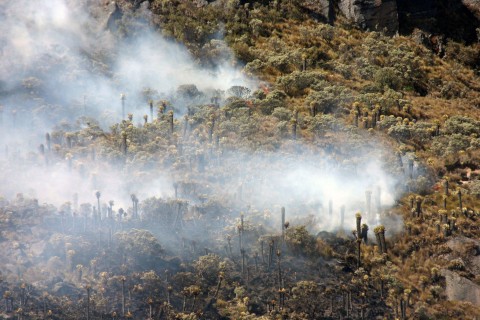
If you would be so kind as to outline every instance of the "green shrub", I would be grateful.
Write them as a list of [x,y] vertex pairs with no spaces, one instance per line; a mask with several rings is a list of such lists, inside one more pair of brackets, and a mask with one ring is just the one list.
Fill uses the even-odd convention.
[[459,116],[454,116],[448,119],[445,123],[445,129],[446,133],[451,134],[457,133],[463,135],[480,134],[480,122],[468,117],[457,115]]
[[267,115],[271,114],[274,110],[276,108],[285,108],[286,106],[286,96],[284,92],[277,90],[273,91],[267,95],[265,99],[258,101],[257,105],[259,109],[263,114]]
[[275,108],[272,114],[272,116],[273,116],[279,120],[283,121],[287,121],[291,119],[292,115],[292,112],[289,110],[283,107],[278,107],[276,108]]
[[305,100],[308,107],[315,108],[316,113],[333,113],[339,108],[351,104],[353,101],[353,97],[352,93],[348,88],[341,86],[329,86],[324,88],[320,91],[313,91],[309,93]]
[[374,79],[375,82],[379,88],[384,88],[386,87],[392,89],[397,90],[401,88],[402,81],[400,77],[397,73],[395,69],[391,67],[385,67],[387,68],[383,68],[379,69],[375,72]]
[[286,230],[285,239],[288,247],[292,250],[294,254],[301,254],[309,256],[313,256],[316,251],[316,242],[314,237],[309,234],[305,226],[300,226],[296,227],[292,227]]
[[480,46],[466,46],[457,42],[449,41],[445,48],[445,53],[448,58],[453,59],[469,67],[474,68],[480,66]]
[[288,75],[277,78],[277,85],[286,93],[290,96],[298,96],[304,94],[306,89],[313,86],[320,81],[325,79],[325,74],[323,73],[313,71],[307,72],[296,71]]

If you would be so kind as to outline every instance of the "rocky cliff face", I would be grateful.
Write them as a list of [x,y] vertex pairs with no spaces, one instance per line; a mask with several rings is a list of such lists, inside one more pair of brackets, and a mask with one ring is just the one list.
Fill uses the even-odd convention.
[[315,13],[322,18],[330,23],[334,23],[333,22],[335,15],[334,5],[333,0],[306,0],[303,2],[303,6],[311,11]]
[[480,28],[480,0],[362,0],[304,0],[304,7],[321,16],[327,21],[332,22],[336,11],[343,15],[362,28],[370,30],[387,30],[387,33],[392,34],[399,32],[403,34],[411,34],[416,28],[428,33],[440,35],[469,43],[478,41],[476,28]]
[[480,0],[462,0],[462,4],[478,19],[480,19]]
[[469,275],[475,279],[480,273],[480,241],[463,237],[458,237],[448,241],[447,246],[451,249],[451,253],[445,256],[446,261],[460,261],[464,266],[465,270],[463,271],[443,269],[442,274],[445,278],[446,284],[445,293],[449,301],[463,301],[472,303],[476,306],[480,306],[480,286],[476,283],[466,278],[465,275]]
[[416,28],[430,33],[441,34],[458,41],[473,42],[478,40],[477,37],[476,29],[480,27],[480,0],[424,0],[420,1],[416,0],[397,0],[400,33],[409,34]]
[[397,32],[399,27],[398,20],[397,0],[341,0],[338,5],[341,13],[364,29],[375,30],[386,30],[388,34],[393,34]]

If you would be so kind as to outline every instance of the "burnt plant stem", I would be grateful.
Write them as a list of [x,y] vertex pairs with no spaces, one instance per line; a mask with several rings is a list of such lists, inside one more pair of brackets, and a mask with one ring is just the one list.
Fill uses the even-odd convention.
[[122,315],[124,318],[125,314],[125,306],[126,302],[125,289],[125,281],[126,281],[125,277],[122,277]]
[[281,254],[280,250],[277,250],[277,256],[278,276],[279,286],[279,290],[282,290],[282,282],[283,284],[282,278],[281,261]]
[[356,227],[357,237],[359,238],[361,234],[361,223],[362,217],[360,213],[357,213],[356,216]]
[[260,243],[261,245],[261,249],[262,263],[265,264],[265,257],[264,246],[264,242],[263,239]]
[[241,252],[243,248],[242,237],[242,231],[240,225],[238,228],[239,242],[239,246],[240,252]]
[[463,208],[462,197],[462,193],[460,189],[458,190],[458,194],[459,206],[461,212]]
[[215,300],[218,297],[219,291],[220,290],[223,278],[222,274],[221,276],[220,274],[218,281],[216,289],[214,296]]
[[383,253],[387,253],[387,249],[385,237],[385,228],[382,226],[381,225],[380,232],[380,236],[382,247],[382,251]]
[[194,295],[192,304],[191,311],[194,312],[196,301],[196,297],[198,296]]
[[90,298],[91,290],[90,286],[87,286],[87,314],[86,316],[87,320],[91,319],[90,318]]
[[274,245],[274,240],[272,239],[269,244],[269,255],[268,268],[270,269],[273,262]]
[[378,225],[377,227],[375,227],[374,231],[377,242],[378,247],[379,249],[379,253],[382,254],[384,253],[384,251],[382,247],[382,241],[380,235],[380,229]]
[[344,221],[345,211],[345,207],[343,204],[340,209],[341,217],[340,226],[342,231],[344,228]]
[[241,252],[242,260],[241,269],[243,275],[245,272],[245,251],[242,247]]
[[361,242],[362,242],[361,238],[359,238],[356,240],[357,246],[357,268],[360,268],[361,266]]

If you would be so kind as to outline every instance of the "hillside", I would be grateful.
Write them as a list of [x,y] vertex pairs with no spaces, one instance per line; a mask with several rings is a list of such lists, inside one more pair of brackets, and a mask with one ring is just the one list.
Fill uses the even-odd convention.
[[[3,46],[0,83],[1,157],[0,244],[0,291],[4,300],[0,317],[26,319],[471,319],[480,315],[480,45],[473,32],[479,25],[476,1],[425,1],[424,8],[409,1],[210,1],[159,0],[106,2],[53,0],[27,8],[25,1],[0,4],[1,26],[13,31],[0,37]],[[447,19],[444,14],[453,8],[459,9]]]

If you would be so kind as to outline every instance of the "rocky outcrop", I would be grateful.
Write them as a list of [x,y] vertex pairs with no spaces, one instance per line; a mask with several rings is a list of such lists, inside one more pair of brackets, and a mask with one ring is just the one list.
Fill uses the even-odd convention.
[[446,282],[446,287],[445,292],[449,301],[459,301],[470,302],[476,306],[480,306],[480,286],[450,270],[443,270],[442,273],[445,278]]
[[[445,288],[445,293],[449,301],[459,301],[470,302],[476,306],[480,306],[480,285],[470,280],[476,278],[480,275],[480,241],[475,239],[460,236],[451,239],[446,243],[450,251],[442,257],[444,260],[449,261],[449,269],[443,269],[442,274],[445,278],[446,287]],[[462,268],[452,268],[450,262],[456,260],[461,264]]]
[[398,19],[397,0],[340,0],[339,5],[340,12],[364,29],[381,31],[384,30],[389,34],[393,34],[397,32],[399,27]]
[[316,14],[316,15],[329,23],[333,23],[335,15],[334,5],[333,0],[304,0],[302,4],[303,7],[307,9]]
[[463,5],[478,19],[480,19],[480,0],[462,0]]
[[340,13],[360,27],[366,30],[374,30],[381,31],[386,30],[388,34],[394,34],[398,32],[409,35],[416,30],[420,30],[427,35],[443,35],[448,38],[469,43],[480,40],[477,36],[477,30],[480,26],[480,0],[359,0],[303,0],[303,7],[314,13],[318,17],[330,23],[334,21],[336,12]]
[[449,38],[459,41],[473,42],[477,40],[476,29],[480,27],[480,0],[397,0],[399,27],[400,34],[411,34],[413,30],[418,29],[431,34],[441,34]]
[[116,2],[111,2],[108,6],[107,10],[108,14],[108,18],[106,22],[106,28],[109,30],[113,31],[117,29],[117,21],[121,19],[123,15],[122,11],[119,6]]

